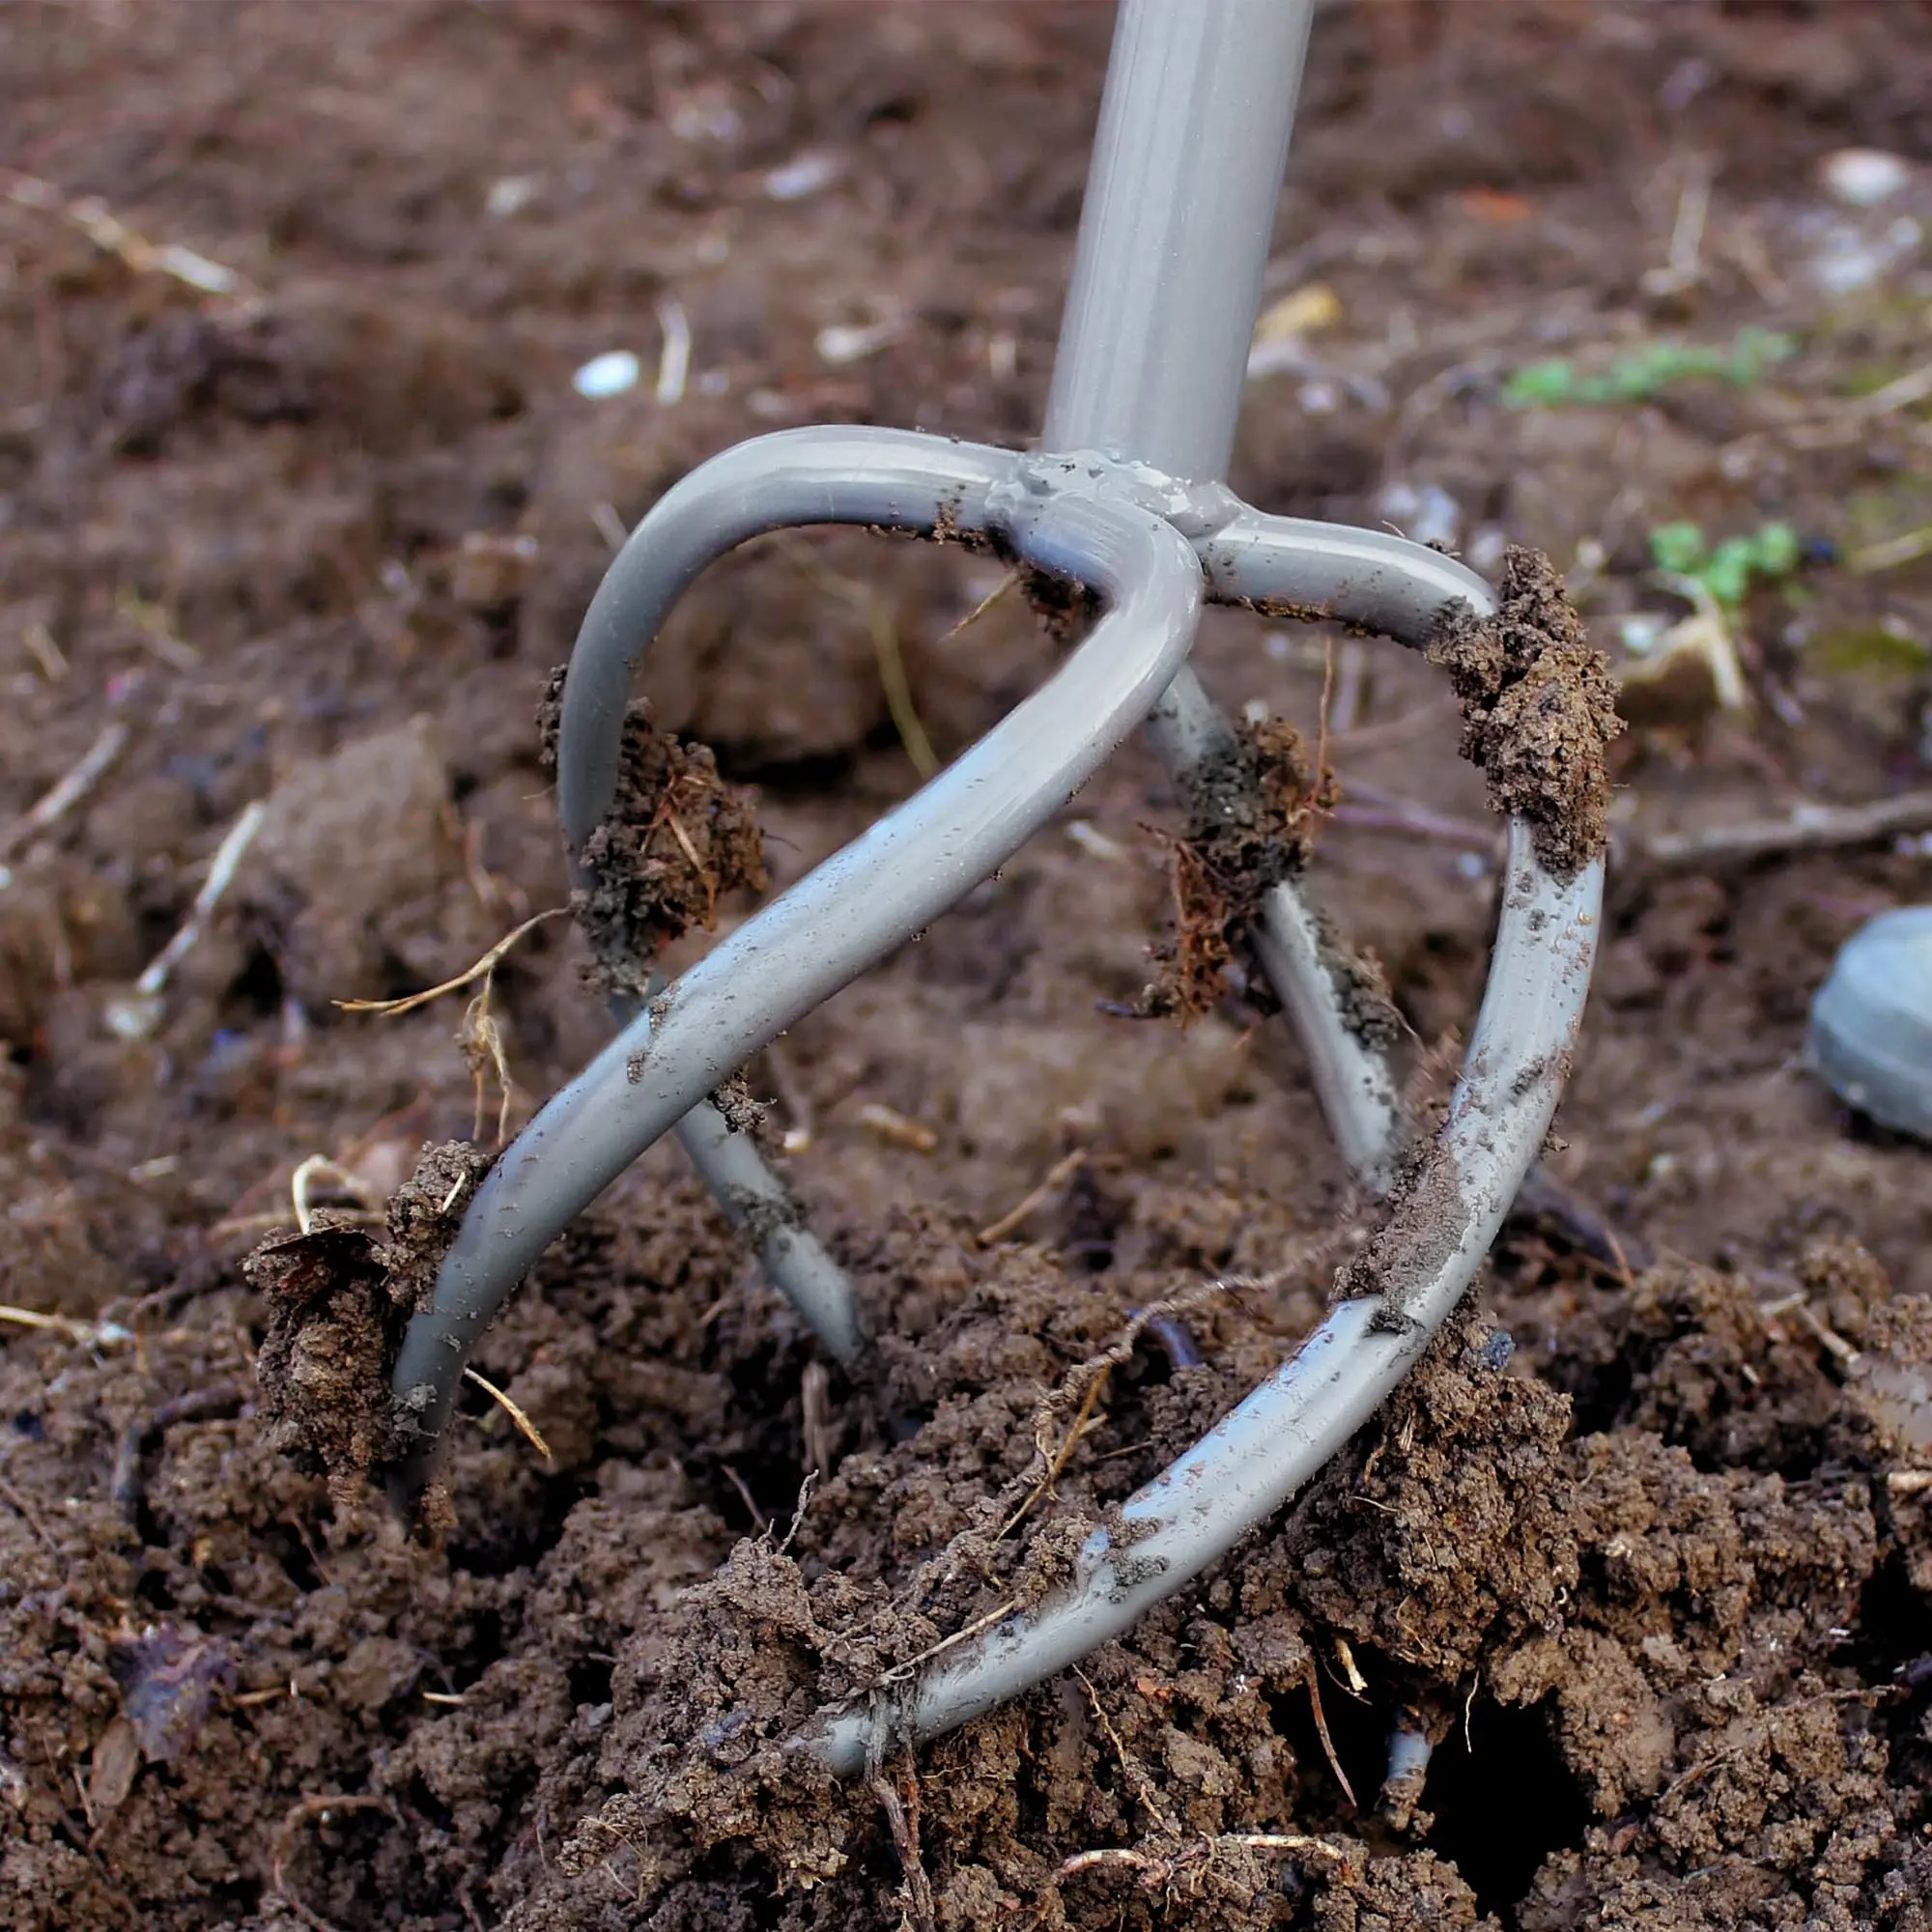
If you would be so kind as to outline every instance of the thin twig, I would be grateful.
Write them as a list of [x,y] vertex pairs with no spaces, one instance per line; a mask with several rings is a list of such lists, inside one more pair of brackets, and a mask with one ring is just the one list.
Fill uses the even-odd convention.
[[1932,554],[1932,525],[1926,525],[1897,536],[1869,544],[1847,554],[1844,558],[1845,567],[1857,575],[1874,574],[1908,564]]
[[1358,1699],[1364,1698],[1369,1688],[1354,1659],[1352,1650],[1345,1637],[1338,1634],[1333,1637],[1336,1654],[1349,1691]]
[[911,1798],[910,1804],[902,1802],[890,1777],[882,1770],[869,1779],[869,1787],[885,1814],[901,1865],[912,1920],[918,1932],[936,1932],[933,1891],[919,1850],[916,1773],[908,1750],[907,1775]]
[[8,1304],[0,1304],[0,1321],[61,1334],[79,1346],[94,1348],[134,1341],[135,1337],[131,1331],[114,1322],[87,1322],[61,1316],[45,1314]]
[[122,222],[98,196],[68,197],[56,185],[38,177],[9,169],[0,171],[7,197],[16,205],[50,213],[81,232],[101,251],[115,255],[135,274],[158,272],[202,292],[248,303],[260,301],[260,294],[237,271],[177,242],[156,244]]
[[115,611],[139,632],[143,646],[170,668],[190,673],[200,668],[201,656],[198,650],[178,635],[164,607],[124,590],[115,599]]
[[305,1236],[311,1232],[313,1220],[311,1186],[317,1179],[327,1179],[360,1203],[364,1210],[373,1216],[379,1212],[383,1205],[370,1184],[337,1162],[318,1154],[307,1157],[298,1165],[291,1177],[290,1187],[291,1199],[298,1232]]
[[499,1150],[506,1143],[513,1097],[513,1083],[501,1031],[490,1007],[494,977],[487,973],[465,1009],[457,1037],[473,1080],[474,1092],[471,1140],[480,1142],[485,1093],[489,1075],[494,1072],[500,1091],[495,1143]]
[[801,1378],[802,1430],[808,1477],[830,1474],[833,1466],[832,1427],[830,1412],[830,1374],[823,1361],[814,1360],[807,1364]]
[[767,1533],[770,1526],[768,1519],[758,1505],[741,1475],[729,1463],[719,1464],[746,1507],[760,1534]]
[[692,332],[686,312],[676,298],[662,294],[654,303],[663,337],[654,399],[662,407],[671,407],[681,402],[685,394],[692,355]]
[[661,813],[662,820],[669,829],[684,857],[705,888],[706,903],[701,923],[707,931],[712,927],[716,913],[716,876],[700,859],[684,826],[667,803]]
[[890,1669],[879,1680],[880,1687],[908,1679],[923,1663],[1002,1622],[1017,1608],[1017,1599],[1008,1599],[962,1628]]
[[1237,1833],[1208,1836],[1177,1848],[1172,1854],[1161,1854],[1131,1847],[1098,1848],[1076,1854],[1064,1861],[1055,1875],[1062,1880],[1084,1872],[1117,1865],[1139,1873],[1141,1886],[1150,1890],[1167,1890],[1175,1876],[1190,1867],[1208,1865],[1221,1849],[1293,1852],[1309,1857],[1321,1856],[1347,1864],[1350,1853],[1322,1839],[1303,1834],[1262,1833]]
[[[1268,1293],[1304,1264],[1296,1261],[1261,1278],[1234,1276],[1198,1284],[1177,1295],[1151,1304],[1132,1315],[1108,1349],[1068,1370],[1056,1389],[1043,1400],[1035,1417],[1036,1457],[1044,1471],[998,1533],[1002,1538],[1017,1524],[1050,1488],[1087,1430],[1087,1421],[1111,1370],[1129,1361],[1143,1334],[1166,1318],[1184,1317],[1227,1294]],[[1082,1399],[1072,1426],[1055,1443],[1049,1440],[1048,1428],[1079,1390]],[[1336,1244],[1336,1238],[1310,1247],[1309,1254],[1318,1256]]]
[[104,726],[78,761],[0,838],[0,863],[9,860],[32,838],[50,829],[91,791],[125,748],[131,731],[125,722],[115,721]]
[[1043,1473],[1032,1491],[1002,1526],[994,1541],[1001,1540],[1022,1521],[1040,1498],[1048,1493],[1080,1440],[1088,1431],[1093,1411],[1111,1375],[1113,1364],[1105,1363],[1094,1374],[1072,1421],[1065,1432]]
[[1091,1679],[1076,1663],[1070,1669],[1085,1690],[1095,1719],[1114,1749],[1124,1775],[1134,1785],[1136,1799],[1148,1814],[1155,1829],[1164,1833],[1178,1835],[1177,1827],[1160,1808],[1156,1791],[1136,1758],[1129,1750],[1109,1717]]
[[1765,858],[1882,842],[1891,838],[1932,829],[1932,790],[1918,790],[1860,806],[1804,805],[1782,819],[1747,822],[1683,834],[1663,834],[1631,841],[1626,858],[1648,869],[1670,871],[1719,864],[1742,865]]
[[267,814],[267,803],[257,800],[244,809],[216,848],[207,875],[194,899],[187,919],[136,980],[135,991],[143,1000],[156,1000],[163,990],[174,969],[197,942],[209,919],[232,883],[240,863],[260,830]]
[[1703,278],[1699,259],[1709,208],[1712,184],[1709,163],[1703,156],[1691,156],[1679,191],[1665,264],[1645,272],[1641,279],[1645,292],[1655,297],[1673,295],[1694,286]]
[[443,995],[461,989],[489,975],[521,938],[544,921],[569,915],[569,907],[553,907],[537,913],[515,927],[461,974],[414,994],[391,1001],[343,1000],[332,1002],[341,1010],[397,1016],[412,1010]]
[[22,633],[22,644],[49,683],[59,682],[67,676],[71,667],[48,627],[43,623],[34,622],[26,625]]
[[935,1130],[922,1122],[912,1120],[883,1103],[867,1102],[858,1109],[855,1118],[858,1123],[889,1145],[923,1153],[929,1153],[937,1148],[939,1138]]
[[976,1234],[976,1241],[982,1246],[990,1246],[1004,1239],[1021,1226],[1029,1216],[1059,1193],[1088,1160],[1087,1150],[1076,1149],[1055,1163],[1042,1179],[1007,1213]]
[[554,1458],[547,1443],[527,1414],[502,1390],[491,1382],[472,1368],[466,1367],[464,1377],[482,1389],[509,1417],[513,1424],[547,1463],[554,1463]]
[[1453,817],[1352,781],[1349,787],[1350,796],[1328,810],[1332,822],[1364,830],[1385,832],[1425,838],[1487,856],[1494,855],[1505,836],[1500,826]]
[[910,762],[923,783],[936,775],[941,765],[916,707],[905,669],[895,622],[888,600],[869,584],[847,577],[823,563],[809,547],[796,542],[787,546],[787,553],[800,572],[820,588],[838,598],[862,617],[871,640],[889,713]]
[[1313,1718],[1325,1757],[1351,1808],[1359,1808],[1357,1801],[1335,1748],[1324,1715],[1320,1690],[1318,1669],[1312,1653],[1306,1661],[1304,1675],[1310,1698]]
[[1720,461],[1731,460],[1758,445],[1778,440],[1800,449],[1820,448],[1854,440],[1875,421],[1932,397],[1932,362],[1926,362],[1862,397],[1851,400],[1823,414],[1803,417],[1781,426],[1752,432],[1728,445],[1719,453]]
[[1020,573],[1015,570],[1008,572],[994,588],[941,636],[934,646],[935,650],[944,648],[974,624],[980,617],[997,605],[1020,581]]
[[1335,733],[1328,748],[1334,753],[1374,752],[1401,746],[1443,728],[1458,710],[1456,699],[1447,696],[1432,699],[1392,720]]

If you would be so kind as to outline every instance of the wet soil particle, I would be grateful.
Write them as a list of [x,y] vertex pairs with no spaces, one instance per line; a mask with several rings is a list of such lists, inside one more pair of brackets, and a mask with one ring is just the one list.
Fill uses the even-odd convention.
[[[721,780],[711,749],[655,728],[649,702],[637,698],[627,707],[615,796],[611,810],[585,839],[576,858],[581,884],[572,893],[572,906],[592,952],[591,980],[606,992],[639,997],[649,988],[654,965],[667,947],[691,929],[713,929],[722,897],[736,890],[759,892],[768,884],[753,794]],[[553,670],[538,716],[545,770],[555,773],[564,670]]]
[[[1303,868],[1319,816],[1338,796],[1331,775],[1315,771],[1298,733],[1283,720],[1236,724],[1229,748],[1195,774],[1186,791],[1187,831],[1170,842],[1175,931],[1152,950],[1157,975],[1139,997],[1139,1013],[1190,1021],[1212,1009],[1228,989],[1228,978],[1267,892]],[[1383,1012],[1388,1003],[1372,967],[1363,973],[1357,1004]],[[1264,977],[1255,970],[1246,974],[1247,998],[1272,1010]]]
[[1463,712],[1463,753],[1486,774],[1493,809],[1528,819],[1543,865],[1567,879],[1599,855],[1605,845],[1610,793],[1605,748],[1622,728],[1607,662],[1591,643],[1554,565],[1540,552],[1514,545],[1504,554],[1498,611],[1492,618],[1479,618],[1464,605],[1447,618],[1428,647],[1429,660],[1447,668]]

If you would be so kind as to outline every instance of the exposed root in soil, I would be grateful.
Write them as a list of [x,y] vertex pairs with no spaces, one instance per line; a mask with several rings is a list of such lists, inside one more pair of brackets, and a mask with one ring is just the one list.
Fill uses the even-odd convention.
[[[1152,950],[1157,974],[1136,1003],[1140,1015],[1191,1021],[1213,1009],[1228,990],[1228,977],[1265,894],[1305,866],[1319,818],[1340,797],[1331,773],[1312,767],[1298,733],[1283,720],[1236,724],[1232,751],[1197,773],[1187,790],[1188,829],[1179,838],[1169,838],[1175,931]],[[1246,975],[1246,998],[1261,1010],[1273,1010],[1264,977],[1253,970]]]
[[1494,810],[1523,815],[1534,829],[1538,854],[1550,871],[1569,877],[1599,855],[1607,843],[1610,790],[1605,748],[1623,727],[1615,710],[1615,687],[1605,659],[1590,646],[1584,625],[1569,600],[1560,575],[1543,554],[1513,545],[1504,556],[1499,610],[1492,619],[1478,619],[1463,606],[1449,617],[1428,648],[1429,658],[1448,670],[1463,712],[1463,753],[1485,773]]
[[[767,881],[753,795],[721,780],[711,749],[654,728],[649,702],[637,698],[627,707],[615,798],[611,810],[575,855],[582,882],[572,894],[572,907],[592,950],[591,980],[606,992],[640,998],[648,989],[655,962],[668,945],[688,931],[714,927],[721,898],[732,890],[763,891]],[[555,773],[563,670],[553,672],[538,714],[544,769]]]

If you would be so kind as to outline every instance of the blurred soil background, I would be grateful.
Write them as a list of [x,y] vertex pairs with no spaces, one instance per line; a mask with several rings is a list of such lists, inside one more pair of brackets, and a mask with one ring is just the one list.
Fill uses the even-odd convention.
[[[700,1804],[663,1768],[723,1712],[771,1737],[827,1683],[838,1617],[884,1601],[1032,1463],[1037,1407],[1154,1295],[1233,1272],[1264,1284],[1199,1318],[1205,1366],[1138,1353],[1063,1472],[1066,1498],[1103,1502],[1144,1480],[1306,1331],[1358,1220],[1292,1041],[1231,1006],[1185,1028],[1125,1019],[1168,914],[1176,799],[1135,745],[992,882],[752,1065],[790,1178],[863,1285],[890,1369],[869,1384],[833,1378],[666,1148],[645,1158],[547,1260],[477,1358],[545,1436],[545,1460],[472,1388],[450,1463],[456,1527],[436,1550],[270,1451],[256,1421],[253,1360],[267,1319],[239,1261],[306,1198],[374,1217],[429,1142],[512,1130],[605,1037],[569,922],[538,923],[490,980],[393,1017],[339,1009],[437,985],[566,893],[535,712],[614,544],[674,479],[726,444],[785,424],[867,420],[1024,444],[1040,419],[1112,18],[1100,4],[13,1],[0,16],[0,1923],[28,1929],[1094,1925],[1919,1928],[1932,1924],[1932,1162],[1837,1105],[1802,1065],[1805,1008],[1840,942],[1875,911],[1932,897],[1932,17],[1907,0],[1342,0],[1320,11],[1232,482],[1263,509],[1401,528],[1493,571],[1507,539],[1548,551],[1626,682],[1609,918],[1549,1182],[1498,1246],[1480,1323],[1282,1526],[1090,1671],[904,1766],[921,1852],[865,1791]],[[1031,614],[990,559],[851,533],[760,540],[707,575],[649,654],[642,691],[756,797],[774,891],[800,877],[985,729],[1057,661]],[[1423,1083],[1452,1064],[1486,974],[1498,842],[1439,675],[1387,644],[1213,612],[1199,658],[1220,698],[1325,739],[1343,800],[1320,835],[1319,896],[1384,962]],[[1406,1723],[1435,1746],[1421,1796],[1379,1803],[1387,1734]],[[729,1696],[738,1639],[791,1674]],[[771,1540],[819,1475],[779,1588]]]

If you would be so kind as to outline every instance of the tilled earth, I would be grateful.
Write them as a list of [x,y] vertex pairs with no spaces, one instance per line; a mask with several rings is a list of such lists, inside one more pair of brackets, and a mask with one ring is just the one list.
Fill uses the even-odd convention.
[[[0,1923],[54,1928],[1131,1927],[1927,1927],[1932,1918],[1932,1173],[1924,1151],[1845,1115],[1802,1066],[1804,1008],[1841,940],[1872,911],[1932,895],[1919,835],[1725,858],[1711,832],[1932,784],[1932,444],[1921,363],[1932,283],[1932,14],[1921,5],[1357,0],[1321,13],[1234,484],[1259,505],[1433,534],[1493,571],[1506,538],[1549,552],[1606,650],[1691,609],[1650,576],[1652,529],[1794,530],[1800,554],[1717,611],[1748,701],[1725,704],[1718,655],[1628,659],[1605,952],[1548,1176],[1428,1367],[1287,1517],[1081,1672],[848,1788],[809,1776],[781,1748],[801,1721],[1055,1577],[1090,1524],[1200,1434],[1308,1331],[1364,1230],[1291,1041],[1229,994],[1192,1023],[1134,1018],[1173,914],[1180,804],[1135,746],[996,879],[747,1070],[789,1179],[860,1285],[877,1347],[851,1376],[828,1369],[668,1149],[652,1152],[549,1254],[476,1356],[546,1446],[472,1387],[452,1435],[445,1529],[413,1535],[358,1483],[310,1472],[275,1432],[274,1270],[242,1259],[311,1201],[341,1255],[445,1197],[408,1179],[425,1144],[494,1143],[601,1043],[604,1004],[568,921],[537,923],[490,977],[402,1013],[346,1012],[453,978],[565,892],[537,713],[612,540],[697,460],[784,423],[872,419],[1021,443],[1038,423],[1111,17],[1084,5],[99,4],[0,16],[0,732],[9,815],[0,900]],[[651,714],[754,798],[772,889],[795,881],[1032,688],[1060,648],[1028,610],[990,559],[857,535],[764,541],[706,576],[649,657]],[[1384,646],[1216,612],[1200,662],[1219,696],[1328,748],[1311,862],[1324,903],[1383,963],[1419,1114],[1438,1095],[1480,992],[1496,883],[1494,830],[1439,673]],[[253,834],[195,946],[144,986],[238,820]],[[1882,204],[1846,199],[1828,158],[1861,147],[1908,163]],[[1628,379],[1657,342],[1711,346],[1730,376]],[[641,380],[593,400],[572,372],[628,349]],[[721,875],[756,876],[741,820],[710,821]],[[1131,1313],[1179,1296],[1201,1362]],[[661,343],[690,329],[682,394],[659,398]],[[728,930],[756,901],[738,889],[694,910]],[[1520,374],[1560,356],[1601,401]],[[1779,354],[1742,369],[1743,329],[1777,330]],[[1384,1789],[1396,1731],[1429,1756]]]

